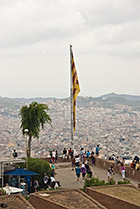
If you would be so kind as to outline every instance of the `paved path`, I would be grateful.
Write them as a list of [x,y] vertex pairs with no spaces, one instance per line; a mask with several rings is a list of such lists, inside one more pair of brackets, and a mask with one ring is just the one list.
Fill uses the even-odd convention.
[[[72,171],[71,167],[71,163],[67,162],[65,163],[59,163],[55,164],[56,168],[56,174],[57,172],[56,179],[56,180],[60,181],[61,185],[61,188],[83,188],[84,182],[83,184],[82,177],[80,177],[80,181],[81,182],[77,183],[77,179],[76,176],[75,171]],[[94,177],[101,179],[99,180],[103,180],[107,181],[107,170],[100,168],[99,168],[95,166],[91,166],[93,173]],[[116,174],[112,176],[115,181],[123,180],[122,179],[121,175],[117,174]],[[134,186],[138,186],[138,181],[133,179],[127,178],[128,179],[129,179]]]

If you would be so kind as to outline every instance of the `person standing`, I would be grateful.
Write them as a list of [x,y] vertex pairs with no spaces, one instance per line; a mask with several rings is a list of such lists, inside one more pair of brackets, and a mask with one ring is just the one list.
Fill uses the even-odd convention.
[[63,153],[63,159],[67,159],[67,152],[66,148],[64,148]]
[[75,158],[75,166],[79,166],[80,162],[80,158],[79,155],[76,155]]
[[14,148],[13,154],[13,158],[16,158],[17,157],[17,153],[15,149]]
[[83,178],[83,183],[85,180],[86,170],[87,170],[84,163],[83,163],[81,167],[82,176]]
[[50,149],[49,153],[50,151],[50,164],[52,161],[52,151]]
[[83,162],[84,160],[84,148],[81,148],[80,153],[80,161]]
[[74,155],[72,159],[71,158],[72,168],[72,172],[74,170],[75,164],[75,160]]
[[90,180],[92,177],[92,173],[89,163],[88,163],[86,164],[85,165],[85,166],[87,170],[86,171]]
[[68,159],[71,158],[72,160],[71,155],[72,150],[71,147],[68,151]]
[[55,162],[56,153],[54,149],[52,152],[52,163],[56,163]]
[[91,155],[92,165],[95,165],[95,159],[94,152],[92,152]]
[[100,148],[99,147],[99,143],[96,148],[96,157],[98,157],[99,156],[99,152]]
[[123,163],[121,163],[121,167],[120,168],[123,180],[125,180],[125,167]]
[[58,153],[56,149],[55,156],[55,163],[57,163],[58,159]]
[[76,166],[75,171],[76,171],[77,181],[78,182],[79,182],[81,170],[79,166],[80,165]]
[[109,182],[110,180],[111,173],[110,169],[110,167],[107,172],[108,180]]

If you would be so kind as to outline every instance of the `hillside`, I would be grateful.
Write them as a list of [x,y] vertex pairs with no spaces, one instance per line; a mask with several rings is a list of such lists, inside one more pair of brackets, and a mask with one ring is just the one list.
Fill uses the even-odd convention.
[[[136,155],[134,154],[140,155],[140,124],[140,101],[138,100],[127,99],[115,94],[111,94],[105,95],[96,98],[92,97],[77,97],[76,120],[76,129],[74,137],[75,141],[75,147],[78,151],[82,146],[90,150],[94,150],[98,142],[102,148],[102,154],[105,158],[111,153],[116,153],[120,155]],[[0,133],[1,131],[0,140],[0,153],[4,156],[9,156],[15,146],[19,151],[23,157],[25,153],[25,140],[21,133],[19,111],[23,105],[27,105],[34,101],[46,103],[50,109],[49,113],[52,119],[52,128],[47,123],[44,130],[40,134],[39,140],[33,138],[32,144],[33,156],[38,157],[47,155],[50,149],[57,149],[61,154],[63,147],[71,147],[71,135],[70,98],[61,99],[53,98],[29,98],[31,99],[17,98],[13,99],[9,98],[4,98],[0,97]]]
[[[105,108],[114,109],[116,104],[131,106],[133,111],[140,111],[140,96],[136,96],[121,94],[109,93],[111,94],[106,94],[99,97],[85,97],[79,96],[77,99],[77,106],[87,108],[92,107],[90,106],[97,107],[101,107]],[[70,102],[70,98],[59,99],[57,98],[42,98],[38,97],[34,98],[16,98],[0,97],[0,114],[5,115],[9,115],[15,117],[18,115],[12,112],[17,111],[24,105],[32,103],[34,101],[41,103],[48,103],[46,102],[52,100],[55,101],[63,101],[68,103],[68,106]]]

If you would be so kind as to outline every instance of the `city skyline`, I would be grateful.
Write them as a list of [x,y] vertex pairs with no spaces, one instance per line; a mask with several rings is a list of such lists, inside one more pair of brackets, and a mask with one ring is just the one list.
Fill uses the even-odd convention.
[[65,98],[70,96],[70,54],[69,45],[72,43],[75,62],[81,89],[79,96],[91,96],[95,97],[114,92],[118,94],[140,95],[139,81],[140,75],[140,62],[139,58],[140,52],[139,48],[140,44],[140,15],[139,10],[140,2],[137,0],[122,0],[106,1],[102,0],[86,1],[51,0],[13,0],[7,1],[1,0],[0,5],[1,33],[0,46],[0,70],[1,74],[0,79],[0,96],[16,98],[17,97],[31,98],[38,97],[48,97]]

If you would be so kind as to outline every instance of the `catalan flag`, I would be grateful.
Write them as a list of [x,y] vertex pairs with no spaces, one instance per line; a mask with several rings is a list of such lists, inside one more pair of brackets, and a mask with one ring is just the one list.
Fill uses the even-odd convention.
[[73,54],[72,50],[72,46],[70,46],[71,56],[71,62],[72,78],[72,84],[73,100],[73,132],[75,132],[76,124],[76,102],[77,96],[80,91],[80,88],[78,78],[77,72],[75,66]]

